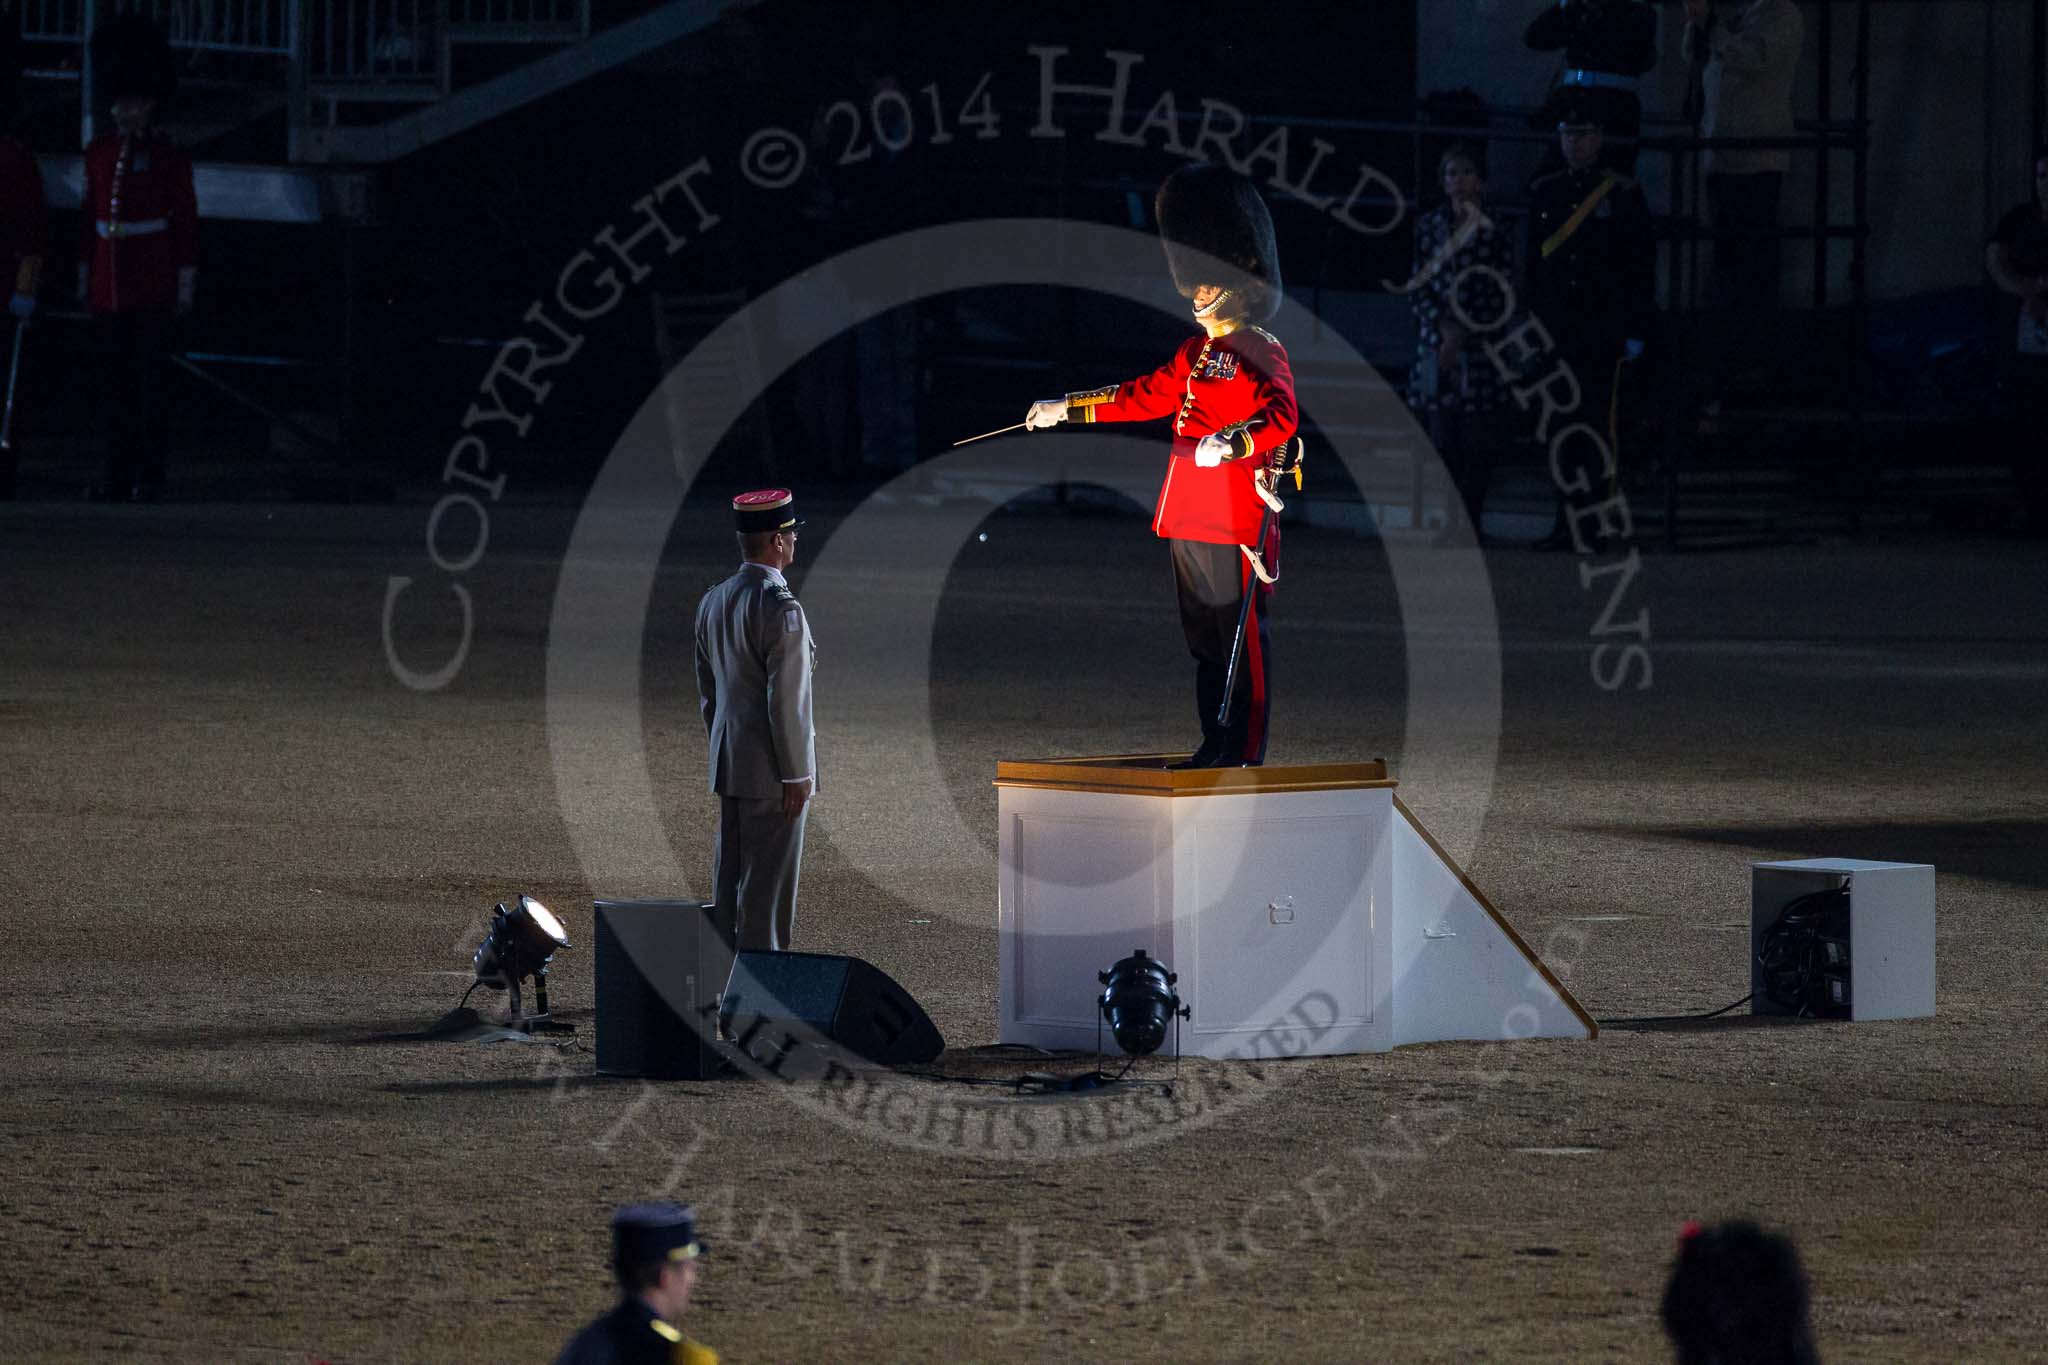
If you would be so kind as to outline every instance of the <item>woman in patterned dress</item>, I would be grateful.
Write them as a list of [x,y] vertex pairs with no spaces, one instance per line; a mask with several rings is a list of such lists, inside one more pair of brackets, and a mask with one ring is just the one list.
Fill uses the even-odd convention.
[[[1512,306],[1513,245],[1507,231],[1484,212],[1484,168],[1475,148],[1461,142],[1444,151],[1437,174],[1446,202],[1416,220],[1414,271],[1406,290],[1418,322],[1418,345],[1407,396],[1451,474],[1474,541],[1488,543],[1481,527],[1482,506],[1493,465],[1508,428],[1509,394],[1483,349],[1485,338],[1505,329]],[[1445,527],[1444,540],[1457,534],[1454,519]]]

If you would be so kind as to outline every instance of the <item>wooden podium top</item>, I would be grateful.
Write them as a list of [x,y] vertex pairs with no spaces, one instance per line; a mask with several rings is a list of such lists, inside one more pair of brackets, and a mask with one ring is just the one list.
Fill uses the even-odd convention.
[[1395,787],[1384,760],[1326,764],[1169,770],[1167,765],[1189,757],[1184,753],[1056,758],[1042,761],[999,761],[994,785],[1165,797],[1185,797]]

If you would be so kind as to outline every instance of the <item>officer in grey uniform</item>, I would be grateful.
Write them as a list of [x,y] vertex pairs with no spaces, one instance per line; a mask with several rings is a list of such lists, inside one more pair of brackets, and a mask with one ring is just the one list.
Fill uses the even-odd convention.
[[710,789],[721,798],[715,871],[716,903],[740,950],[787,951],[791,943],[805,821],[816,780],[812,687],[815,647],[804,613],[782,575],[794,560],[798,518],[788,489],[768,489],[743,494],[732,502],[743,561],[736,572],[701,598],[695,621],[695,669],[709,744]]

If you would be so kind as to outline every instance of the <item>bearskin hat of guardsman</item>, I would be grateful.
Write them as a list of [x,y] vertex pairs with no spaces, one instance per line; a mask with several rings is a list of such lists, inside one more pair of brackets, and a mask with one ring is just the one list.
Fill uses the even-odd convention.
[[177,83],[176,67],[171,47],[162,32],[142,15],[131,13],[113,17],[96,28],[89,43],[95,99],[103,106],[125,98],[147,98],[162,106],[175,94]]
[[[1280,305],[1282,286],[1274,227],[1266,205],[1250,181],[1218,164],[1199,164],[1176,171],[1159,188],[1154,207],[1174,283],[1182,296],[1192,298],[1200,285],[1217,285],[1228,292],[1200,315],[1258,323],[1272,317]],[[1218,260],[1225,278],[1216,279]]]
[[19,34],[19,18],[12,5],[0,4],[0,135],[11,131],[19,108],[20,79],[24,63],[23,46]]

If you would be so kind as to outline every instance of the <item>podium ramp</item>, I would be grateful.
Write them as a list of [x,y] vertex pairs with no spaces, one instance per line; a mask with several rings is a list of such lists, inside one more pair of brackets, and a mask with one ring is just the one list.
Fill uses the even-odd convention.
[[1459,1040],[1491,1041],[1536,1038],[1592,1039],[1598,1026],[1535,951],[1425,829],[1399,797],[1393,799],[1393,1044]]

